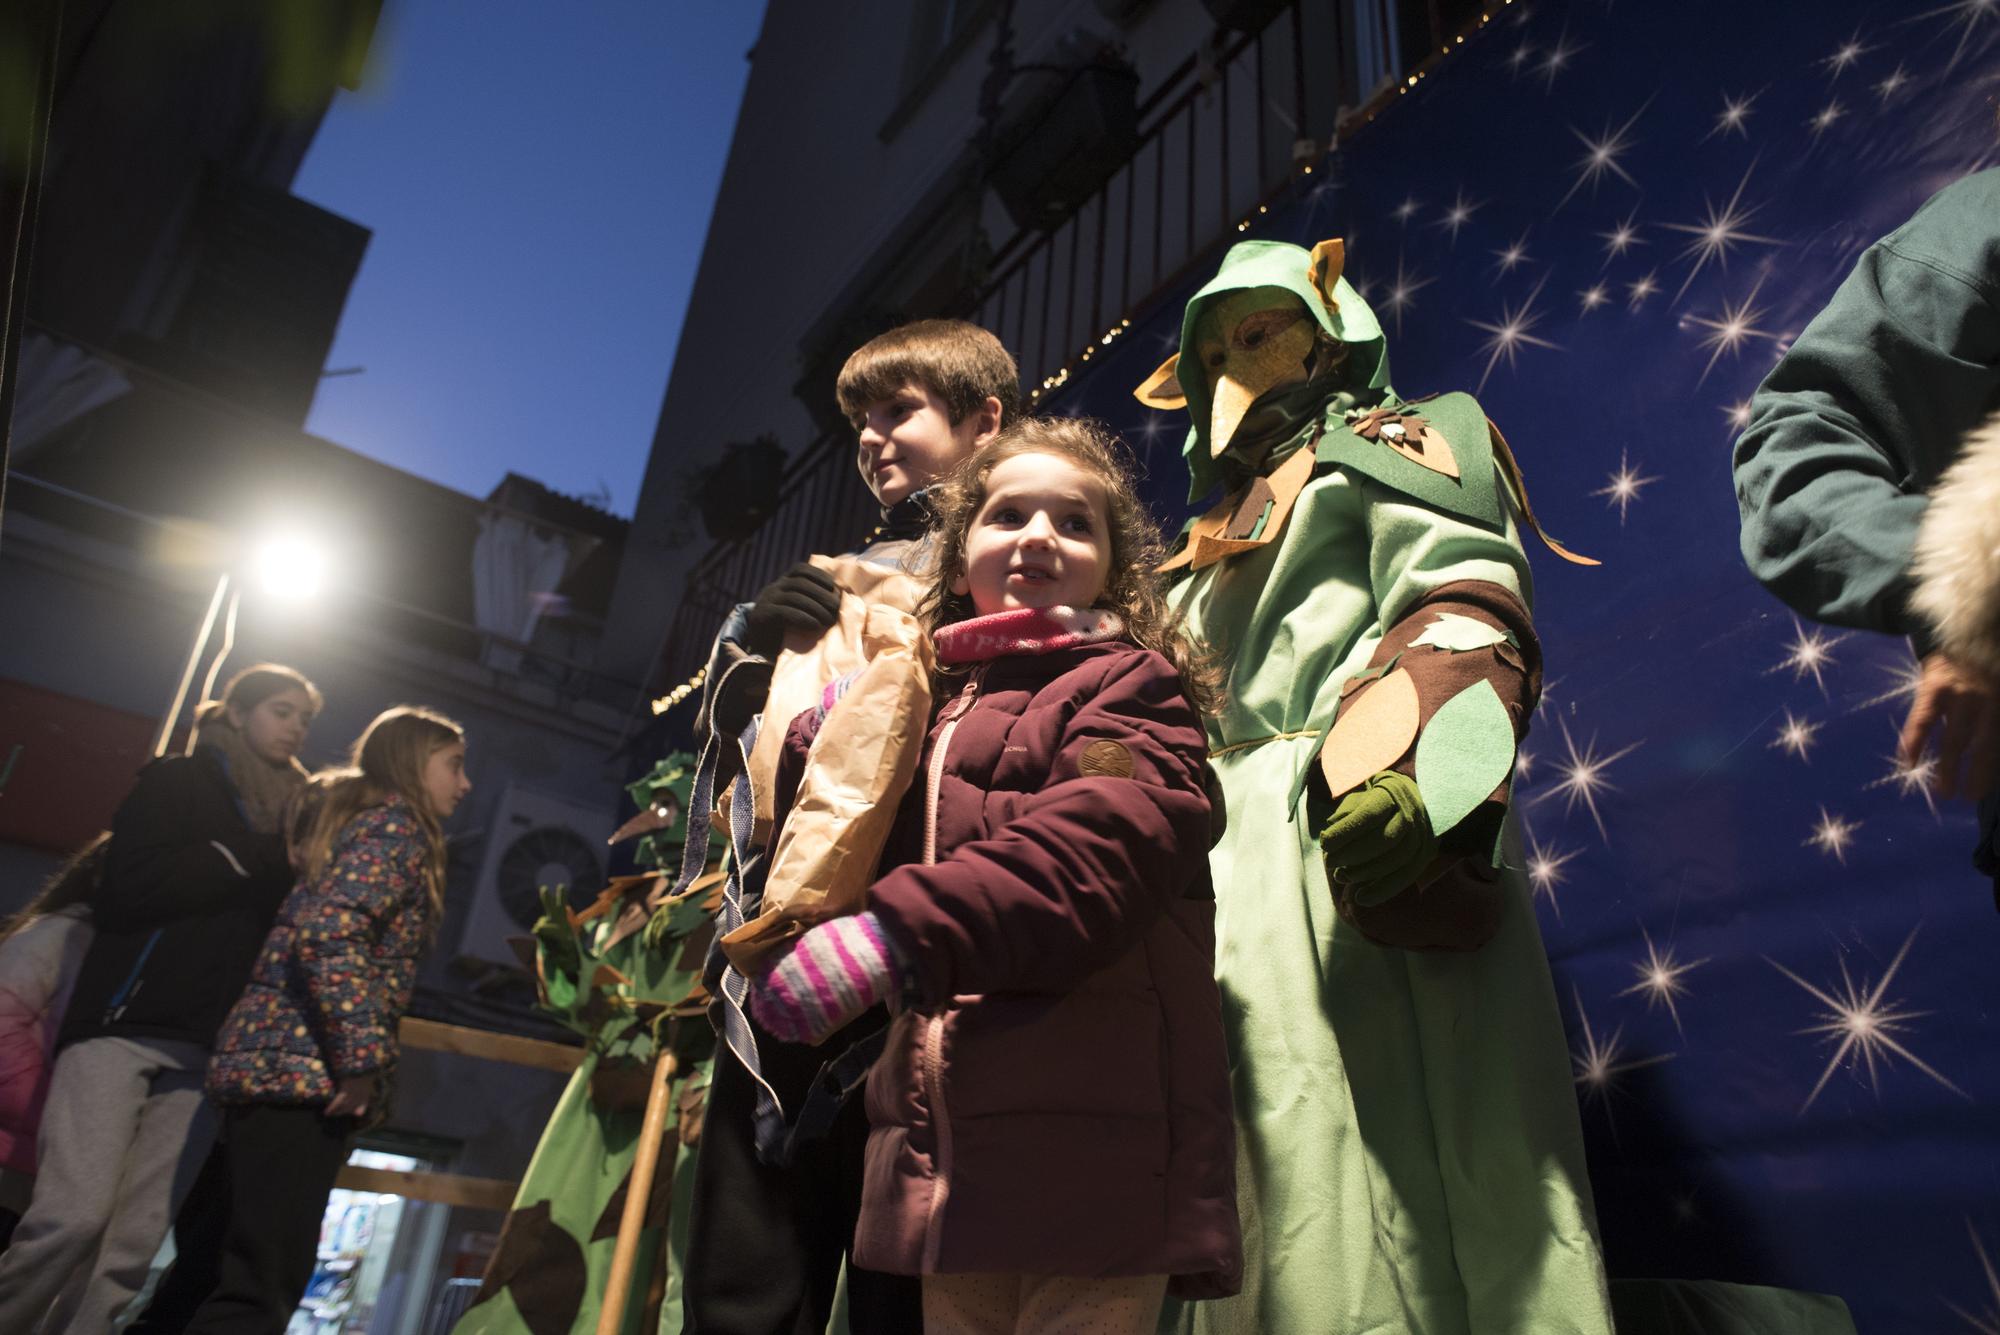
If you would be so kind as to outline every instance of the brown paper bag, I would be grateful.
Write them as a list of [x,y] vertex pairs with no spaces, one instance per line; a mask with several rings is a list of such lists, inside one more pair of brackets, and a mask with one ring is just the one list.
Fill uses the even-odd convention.
[[863,643],[868,608],[876,604],[913,613],[923,590],[916,577],[895,567],[863,562],[851,557],[814,556],[810,563],[830,573],[842,591],[839,620],[816,641],[795,635],[776,659],[757,741],[747,761],[756,799],[753,843],[767,847],[772,836],[773,788],[785,732],[801,712],[819,703],[825,685],[865,666],[869,658]]
[[[858,648],[865,665],[823,722],[813,744],[794,804],[771,852],[760,916],[722,939],[722,948],[739,971],[752,972],[769,954],[817,922],[862,910],[896,811],[914,777],[930,714],[933,661],[930,646],[913,616],[881,602],[862,607]],[[847,594],[843,599],[841,631],[847,628],[849,604],[861,601]]]

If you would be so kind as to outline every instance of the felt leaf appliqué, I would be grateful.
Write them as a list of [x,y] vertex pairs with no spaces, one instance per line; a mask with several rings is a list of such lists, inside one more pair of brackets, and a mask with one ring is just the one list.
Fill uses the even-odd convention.
[[1474,618],[1450,612],[1439,612],[1435,620],[1412,642],[1412,646],[1425,645],[1457,653],[1504,644],[1509,640],[1507,633]]
[[1481,679],[1457,694],[1436,711],[1418,738],[1415,758],[1416,780],[1436,834],[1443,835],[1478,807],[1511,774],[1515,759],[1515,734],[1505,707],[1489,682]]
[[1320,761],[1330,794],[1336,798],[1355,788],[1380,771],[1391,767],[1404,755],[1417,731],[1419,708],[1416,685],[1408,670],[1396,669],[1353,699],[1331,732],[1321,752]]

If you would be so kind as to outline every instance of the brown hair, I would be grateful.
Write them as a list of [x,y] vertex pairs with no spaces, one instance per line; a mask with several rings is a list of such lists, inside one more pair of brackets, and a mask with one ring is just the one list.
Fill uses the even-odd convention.
[[245,715],[266,700],[287,690],[299,690],[308,697],[312,712],[316,714],[323,707],[323,698],[319,690],[304,674],[289,666],[273,663],[260,663],[243,668],[232,676],[225,686],[221,698],[203,702],[196,711],[197,724],[210,723],[232,707]]
[[[423,787],[423,769],[433,752],[465,739],[461,726],[435,711],[413,706],[396,706],[376,716],[353,745],[350,768],[323,781],[319,809],[296,846],[301,879],[314,879],[325,869],[336,837],[352,818],[399,795],[409,803],[430,848],[422,873],[431,909],[431,927],[434,932],[442,917],[446,850],[442,830]],[[302,796],[302,804],[316,799]]]
[[951,425],[956,426],[981,407],[989,396],[1000,400],[1002,426],[1014,420],[1020,405],[1019,372],[1014,359],[994,334],[967,321],[929,318],[900,326],[870,340],[850,355],[838,376],[836,394],[841,411],[851,419],[912,383],[922,386],[945,402]]
[[93,904],[100,886],[111,839],[111,832],[105,831],[93,837],[67,859],[49,876],[33,899],[18,912],[0,924],[0,941],[4,941],[38,918],[80,903]]
[[1126,448],[1105,426],[1085,418],[1030,418],[1013,424],[969,456],[942,487],[935,523],[936,559],[934,578],[919,607],[919,616],[928,631],[976,615],[969,596],[952,593],[951,585],[963,574],[966,533],[985,501],[987,477],[1005,459],[1041,453],[1064,459],[1102,482],[1105,491],[1110,544],[1109,580],[1096,604],[1117,612],[1125,622],[1127,636],[1139,646],[1158,652],[1177,669],[1191,703],[1204,715],[1213,715],[1220,703],[1220,672],[1208,654],[1185,633],[1182,615],[1168,605],[1156,570],[1164,555],[1157,523],[1138,496]]

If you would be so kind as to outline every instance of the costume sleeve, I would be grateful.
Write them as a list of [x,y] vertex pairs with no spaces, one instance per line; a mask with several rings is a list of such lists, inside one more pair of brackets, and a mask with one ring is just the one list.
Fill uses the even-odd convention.
[[955,994],[1022,989],[1056,992],[1074,985],[1127,950],[1206,868],[1209,808],[1201,773],[1206,744],[1200,721],[1170,664],[1151,653],[1121,656],[1065,726],[1046,785],[1026,798],[1015,817],[991,837],[961,845],[943,863],[898,867],[871,888],[870,905],[911,967],[912,993],[921,1007],[936,1007]]
[[[1417,726],[1402,757],[1390,768],[1416,779],[1416,743],[1443,707],[1480,681],[1490,685],[1511,723],[1516,741],[1525,734],[1542,684],[1541,652],[1528,608],[1530,579],[1511,505],[1506,507],[1506,526],[1499,532],[1442,513],[1364,480],[1361,484],[1367,521],[1370,578],[1384,635],[1370,659],[1370,670],[1351,683],[1336,715],[1336,722],[1362,696],[1364,687],[1391,669],[1407,672],[1417,689]],[[1445,851],[1490,853],[1510,794],[1510,776],[1471,814],[1443,833]]]
[[1734,447],[1734,474],[1742,521],[1740,548],[1753,574],[1783,602],[1818,621],[1894,633],[1921,634],[1922,626],[1906,609],[1911,553],[1928,480],[2000,393],[2000,223],[1964,226],[1962,212],[1932,204],[1902,229],[1872,247],[1767,378],[1752,399],[1750,424]]
[[352,839],[341,844],[313,888],[302,892],[292,918],[292,946],[300,971],[305,1012],[332,1075],[338,1079],[380,1070],[394,1063],[397,1053],[396,1018],[387,982],[380,977],[370,949],[392,919],[421,910],[426,841],[408,813],[378,808],[355,818],[368,824]]
[[227,841],[189,838],[188,830],[199,823],[193,784],[202,780],[190,758],[149,765],[114,816],[100,893],[94,903],[97,923],[112,931],[143,929],[176,919],[216,912],[266,878],[258,875],[284,858],[282,837],[244,831]]

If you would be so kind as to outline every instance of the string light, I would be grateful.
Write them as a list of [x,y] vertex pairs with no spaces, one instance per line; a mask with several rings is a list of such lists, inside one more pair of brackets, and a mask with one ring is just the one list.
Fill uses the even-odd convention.
[[667,693],[651,702],[651,711],[656,717],[664,714],[684,701],[700,689],[706,678],[706,664],[694,673],[692,677]]
[[[1131,325],[1128,317],[1093,342],[1086,344],[1073,359],[1043,380],[1040,386],[1031,390],[1029,396],[1031,402],[1039,401],[1045,394],[1052,394],[1067,382],[1078,365],[1093,360],[1098,347],[1106,346]],[[1436,60],[1452,54],[1455,48],[1464,45],[1466,32],[1455,34],[1450,44],[1442,47],[1437,55],[1426,57],[1424,65],[1395,85],[1398,95],[1408,94],[1429,72],[1429,68]],[[1335,130],[1335,141],[1352,134],[1361,125],[1372,123],[1381,108],[1375,107]],[[1239,221],[1235,228],[1239,234],[1247,233],[1255,217]],[[1483,27],[1491,20],[1492,11],[1482,11],[1476,24]],[[1301,175],[1312,175],[1315,169],[1311,163],[1299,166]],[[1258,204],[1257,216],[1268,216],[1269,204]],[[1514,0],[1503,0],[1508,5]]]

